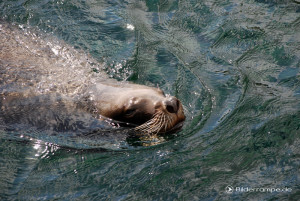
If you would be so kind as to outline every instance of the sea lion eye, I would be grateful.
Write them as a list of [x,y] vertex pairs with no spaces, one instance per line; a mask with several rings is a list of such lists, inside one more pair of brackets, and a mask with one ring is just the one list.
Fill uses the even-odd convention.
[[129,109],[125,111],[125,115],[128,116],[132,115],[136,110],[134,109]]

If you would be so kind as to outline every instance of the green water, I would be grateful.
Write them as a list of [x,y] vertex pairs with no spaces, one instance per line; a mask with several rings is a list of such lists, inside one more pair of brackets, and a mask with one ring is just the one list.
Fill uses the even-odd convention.
[[[65,0],[0,1],[0,17],[9,23],[22,27],[30,26],[54,36],[91,55],[100,63],[104,64],[107,73],[113,78],[153,86],[159,85],[165,92],[176,96],[183,102],[187,119],[183,128],[179,133],[168,137],[160,144],[147,147],[130,145],[127,149],[121,150],[83,149],[75,145],[67,148],[40,137],[43,133],[28,140],[21,137],[9,138],[10,133],[3,130],[0,123],[0,200],[178,200],[300,200],[300,71],[300,2],[296,0],[290,1],[175,1],[170,0],[160,1],[67,1]],[[235,189],[232,193],[225,192],[228,184]],[[237,188],[251,188],[256,190],[243,192]],[[267,188],[280,190],[276,192],[267,192]]]

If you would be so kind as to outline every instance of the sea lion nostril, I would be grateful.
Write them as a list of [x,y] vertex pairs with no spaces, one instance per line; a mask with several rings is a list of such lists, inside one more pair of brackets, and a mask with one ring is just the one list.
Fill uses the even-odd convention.
[[178,110],[179,103],[177,99],[174,97],[172,97],[172,98],[166,101],[165,102],[166,108],[168,112],[172,113],[176,113]]
[[167,111],[171,113],[175,113],[175,111],[173,107],[174,106],[168,105],[166,107]]

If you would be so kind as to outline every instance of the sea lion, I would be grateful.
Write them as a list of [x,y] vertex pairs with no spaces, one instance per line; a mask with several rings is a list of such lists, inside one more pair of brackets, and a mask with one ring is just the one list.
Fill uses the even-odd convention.
[[[151,135],[159,133],[164,133],[181,126],[185,118],[181,102],[175,96],[165,95],[161,89],[125,82],[120,82],[107,77],[103,72],[97,73],[91,71],[96,68],[101,71],[101,65],[88,56],[84,55],[63,42],[40,35],[29,29],[22,27],[16,27],[0,21],[0,93],[1,97],[0,102],[0,108],[4,114],[10,114],[9,109],[16,108],[22,108],[15,110],[22,111],[25,103],[29,104],[34,110],[34,104],[39,104],[39,108],[43,108],[35,113],[39,118],[43,112],[47,113],[47,106],[43,107],[43,101],[52,99],[53,105],[49,106],[49,110],[54,109],[59,112],[62,104],[69,114],[74,111],[82,110],[93,114],[95,118],[102,119],[102,116],[118,121],[128,123],[135,126],[134,130],[139,134],[147,134]],[[23,119],[26,115],[18,116]],[[54,118],[55,114],[48,117]],[[33,122],[34,116],[29,122]],[[3,119],[8,119],[7,115]],[[30,112],[29,108],[26,113]]]

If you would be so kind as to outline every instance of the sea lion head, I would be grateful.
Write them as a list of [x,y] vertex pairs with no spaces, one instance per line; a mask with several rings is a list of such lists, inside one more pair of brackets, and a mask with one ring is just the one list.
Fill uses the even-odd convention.
[[181,103],[175,96],[165,95],[163,91],[159,89],[140,85],[129,84],[124,87],[108,86],[101,85],[96,88],[97,92],[93,97],[96,108],[99,114],[112,119],[115,120],[136,125],[135,131],[142,134],[150,134],[165,133],[175,128],[180,127],[181,123],[186,119],[183,111],[183,107]]

